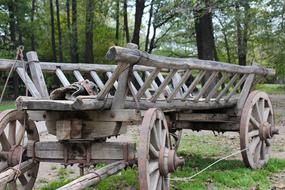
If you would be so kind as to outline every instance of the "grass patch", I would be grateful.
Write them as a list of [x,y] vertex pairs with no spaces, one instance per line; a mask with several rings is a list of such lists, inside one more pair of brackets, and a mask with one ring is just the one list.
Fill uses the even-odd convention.
[[[264,169],[256,170],[245,168],[243,162],[235,157],[234,160],[225,160],[220,162],[201,174],[195,177],[192,182],[171,182],[172,188],[174,190],[203,190],[207,189],[207,181],[210,180],[213,182],[213,186],[220,190],[229,189],[242,189],[247,190],[257,186],[262,190],[270,189],[272,183],[269,178],[271,176],[285,169],[285,160],[277,159],[271,159],[268,164]],[[236,136],[230,138],[227,136],[215,136],[211,134],[202,135],[199,133],[188,132],[182,139],[178,154],[182,156],[186,159],[186,163],[184,167],[175,172],[171,177],[189,177],[201,170],[215,161],[219,158],[234,152],[239,149],[239,138]],[[139,189],[139,181],[137,167],[132,168],[128,168],[115,175],[105,179],[96,186],[96,189],[100,190],[135,189]],[[54,182],[54,186],[59,184],[59,182]],[[67,181],[62,180],[62,184]],[[43,190],[51,190],[49,189],[40,189]],[[88,189],[95,189],[92,187]],[[101,168],[104,165],[100,165]]]
[[265,92],[271,94],[285,94],[285,85],[277,84],[257,84],[256,86],[256,90],[264,91]]
[[15,109],[16,107],[15,102],[4,102],[0,104],[0,111],[3,111],[9,109]]

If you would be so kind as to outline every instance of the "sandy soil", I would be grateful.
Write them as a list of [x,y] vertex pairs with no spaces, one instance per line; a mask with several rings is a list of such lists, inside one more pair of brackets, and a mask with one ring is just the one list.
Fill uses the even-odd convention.
[[[285,126],[284,128],[285,120],[285,95],[271,95],[271,99],[274,107],[276,125],[279,129],[280,134],[275,137],[274,142],[274,146],[272,154],[272,157],[285,159]],[[57,170],[63,165],[52,163],[41,163],[36,184],[34,189],[38,189],[42,186],[58,178]],[[122,135],[117,138],[112,138],[108,140],[113,141],[122,141],[126,142],[126,141],[130,142],[136,139],[136,135],[138,134],[138,128],[133,127],[124,135]],[[276,189],[285,189],[285,171],[274,175],[269,177]],[[55,137],[44,132],[41,132],[41,141],[47,141],[56,140]],[[237,133],[226,133],[222,135],[225,136],[226,141],[230,142],[233,139],[238,139],[239,137]],[[74,177],[79,175],[79,168],[75,166],[71,167],[69,165],[69,176]],[[233,159],[241,159],[240,154]],[[199,133],[203,136],[203,131]]]

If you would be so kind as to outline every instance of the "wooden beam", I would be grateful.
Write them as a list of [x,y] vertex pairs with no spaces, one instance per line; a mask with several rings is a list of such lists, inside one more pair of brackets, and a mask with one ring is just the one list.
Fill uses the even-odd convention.
[[223,72],[222,77],[217,83],[214,87],[209,93],[205,100],[207,102],[215,95],[218,89],[225,81],[229,76],[228,74],[224,73]]
[[231,94],[229,94],[224,98],[226,102],[227,101],[234,95],[234,94],[243,83],[246,79],[248,75],[249,74],[246,74],[242,76],[242,77],[234,87],[230,93]]
[[96,72],[97,71],[90,71],[90,74],[93,79],[100,89],[101,90],[105,89],[104,88],[104,84]]
[[[86,159],[85,150],[85,144],[78,141],[72,140],[77,143],[72,143],[64,144],[56,141],[44,142],[28,143],[27,148],[27,157],[33,157],[37,160],[42,161],[51,161],[55,162],[63,163],[64,159],[65,159],[64,154],[65,145],[69,147],[69,151],[68,160],[79,160]],[[135,154],[136,152],[134,143],[122,142],[100,142],[96,143],[92,143],[90,149],[90,161],[95,163],[101,160],[101,162],[113,160],[113,161],[122,160],[131,160],[135,159]],[[127,149],[127,152],[124,151]]]
[[[186,81],[190,76],[191,74],[191,70],[187,70],[184,74],[182,78],[180,79],[178,83],[175,87],[174,89],[168,98],[167,101],[172,101],[173,99],[181,88],[183,88],[183,84],[184,86]],[[181,90],[181,94],[182,96],[182,92]],[[180,76],[181,75],[177,76],[180,77]],[[184,89],[187,90],[187,89],[188,88]]]
[[137,94],[137,99],[140,100],[140,99],[145,92],[148,87],[149,89],[149,87],[159,72],[161,70],[157,69],[154,69],[152,72],[145,81],[143,85],[139,90]]
[[124,161],[119,161],[114,163],[113,163],[103,167],[99,169],[94,172],[89,173],[71,182],[64,186],[57,189],[58,190],[82,190],[92,185],[94,185],[98,183],[107,177],[113,175],[117,173],[123,169],[128,166],[128,163]]
[[31,72],[31,76],[34,83],[37,89],[41,95],[41,96],[46,98],[50,96],[49,95],[42,70],[40,66],[38,57],[36,52],[32,51],[31,51],[26,54],[29,63],[29,67]]
[[238,117],[232,117],[228,114],[223,114],[225,113],[219,114],[220,113],[215,114],[211,113],[177,113],[176,116],[176,120],[179,121],[204,122],[218,122],[233,123],[233,122],[237,123],[240,121],[236,118]]
[[106,56],[108,59],[130,63],[135,63],[139,65],[149,66],[157,68],[178,69],[186,70],[187,69],[196,69],[210,71],[223,71],[228,72],[248,74],[252,73],[264,75],[275,75],[275,69],[267,69],[260,66],[255,65],[251,66],[242,66],[234,64],[224,63],[216,61],[206,60],[202,60],[191,58],[176,58],[168,57],[153,55],[137,50],[129,49],[116,46],[112,46],[109,50]]
[[224,88],[223,90],[222,88],[222,90],[216,98],[215,100],[216,102],[220,101],[220,100],[226,93],[230,88],[236,80],[238,78],[238,74],[237,73],[235,74],[234,75]]
[[[135,78],[140,86],[141,87],[142,87],[144,83],[142,79],[137,71],[134,71],[133,73]],[[148,89],[146,89],[145,94],[147,98],[151,98],[151,94]]]
[[206,73],[206,71],[200,71],[199,73],[189,87],[185,93],[183,94],[182,99],[182,100],[186,100],[190,93],[192,93],[192,92],[196,86],[202,79]]
[[18,74],[28,89],[32,96],[37,97],[41,97],[41,95],[32,81],[28,75],[24,70],[23,68],[18,67],[16,70]]

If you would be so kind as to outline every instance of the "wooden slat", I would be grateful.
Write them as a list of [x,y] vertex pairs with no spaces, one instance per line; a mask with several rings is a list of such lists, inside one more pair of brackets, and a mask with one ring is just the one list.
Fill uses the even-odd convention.
[[84,79],[80,72],[81,71],[75,70],[74,69],[73,73],[77,80],[77,81],[81,82],[79,81],[84,81]]
[[217,90],[225,81],[228,77],[228,75],[224,73],[223,72],[222,77],[217,83],[214,87],[209,93],[205,100],[207,102],[215,95]]
[[234,94],[243,83],[246,79],[248,75],[249,74],[244,74],[237,84],[235,86],[231,92],[230,93],[230,94],[225,97],[225,101],[228,101]]
[[187,90],[184,94],[182,98],[182,100],[186,100],[189,94],[192,93],[192,92],[196,86],[202,79],[203,77],[206,73],[206,71],[200,71],[199,73],[191,84]]
[[215,101],[218,102],[221,98],[226,93],[236,80],[237,79],[239,74],[237,72],[231,79],[224,89],[222,90],[216,98]]
[[56,69],[56,74],[59,79],[63,85],[65,87],[71,84],[69,82],[68,80],[65,76],[61,69],[59,68]]
[[198,95],[194,97],[194,101],[198,101],[200,97],[202,97],[204,93],[208,90],[209,86],[213,83],[213,81],[216,77],[218,73],[219,72],[213,72],[209,78],[203,86]]
[[[110,80],[111,76],[112,78],[112,72],[106,72],[106,74]],[[113,85],[116,90],[118,87],[118,82],[116,80]]]
[[[144,83],[142,79],[137,71],[134,71],[133,73],[135,78],[140,86],[143,86]],[[146,89],[145,94],[147,98],[151,98],[151,94],[148,89]]]
[[[160,71],[157,76],[161,83],[163,83],[165,79],[164,78],[162,74],[161,73]],[[165,91],[166,90],[168,94],[171,94],[171,90],[169,86],[168,87],[168,83],[165,87]],[[173,76],[169,79],[171,80],[171,79]],[[175,70],[177,71],[176,68]]]
[[[185,85],[186,80],[190,77],[191,73],[191,70],[187,70],[184,74],[183,76],[179,81],[179,82],[170,95],[167,100],[169,101],[173,101],[172,100],[176,95],[183,85]],[[179,76],[180,78],[180,75]]]
[[237,105],[237,110],[239,116],[241,112],[240,111],[243,107],[246,100],[251,89],[253,82],[254,82],[255,74],[250,74],[247,78],[244,85],[242,90],[239,96],[238,102]]
[[31,72],[31,76],[34,83],[34,84],[41,95],[43,97],[49,97],[49,95],[45,81],[43,73],[39,63],[39,60],[36,52],[32,51],[31,51],[27,53],[27,58],[29,63],[29,67]]
[[[158,88],[158,86],[154,79],[153,79],[151,83],[152,88],[155,90],[159,89]],[[146,76],[149,77],[151,74],[149,71],[145,71]],[[159,73],[160,72],[156,73],[159,74]],[[156,75],[156,77],[157,77],[157,76]]]
[[154,69],[150,75],[148,77],[141,88],[139,90],[137,94],[137,99],[140,100],[140,99],[145,92],[146,90],[151,84],[156,77],[160,70],[156,68],[157,69]]
[[27,87],[32,96],[37,97],[41,97],[41,95],[32,81],[28,75],[24,70],[23,68],[19,68],[19,66],[16,70],[18,74]]
[[104,84],[96,72],[97,71],[90,71],[90,74],[93,79],[100,89],[101,90],[105,89],[104,88]]
[[[176,69],[175,69],[171,71],[166,78],[165,80],[164,78],[162,83],[156,91],[153,96],[151,100],[151,101],[155,102],[159,96],[162,92],[164,90],[165,90],[168,84],[171,80],[174,75],[177,71]],[[171,92],[169,92],[170,95]],[[170,89],[168,90],[170,91]]]
[[118,64],[115,70],[112,75],[106,83],[104,87],[99,93],[97,97],[99,99],[104,99],[107,94],[108,94],[112,87],[119,77],[121,73],[122,72],[126,69],[127,65],[123,64]]

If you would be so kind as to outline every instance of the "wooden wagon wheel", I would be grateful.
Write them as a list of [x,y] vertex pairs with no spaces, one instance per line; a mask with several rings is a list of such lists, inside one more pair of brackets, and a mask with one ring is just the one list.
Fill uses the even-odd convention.
[[170,173],[175,171],[176,168],[184,163],[184,159],[177,157],[176,153],[171,144],[166,120],[163,112],[155,108],[152,108],[145,112],[144,118],[141,127],[139,140],[138,159],[138,165],[140,184],[140,190],[148,190],[152,189],[159,190],[165,190],[169,189]]
[[[24,116],[25,112],[14,110],[8,110],[1,113],[0,114],[0,172],[2,172],[8,168],[12,167],[20,163],[20,159],[23,162],[29,160],[26,156],[26,147],[27,141],[39,141],[39,137],[37,129],[35,123],[32,121],[27,119],[24,121],[26,117]],[[6,185],[11,190],[21,189],[28,190],[32,189],[36,179],[39,167],[39,163],[33,164],[33,167],[27,171],[23,173],[16,179],[10,182]],[[22,143],[24,137],[24,147]]]
[[246,101],[243,109],[242,109],[240,125],[240,145],[242,150],[247,148],[247,150],[242,152],[243,161],[246,166],[255,169],[263,167],[269,160],[272,144],[271,138],[279,131],[275,128],[273,110],[271,102],[267,94],[263,92],[257,91],[251,92]]
[[182,129],[180,130],[176,130],[172,132],[170,132],[170,139],[173,149],[174,147],[177,151],[178,150],[182,136]]

